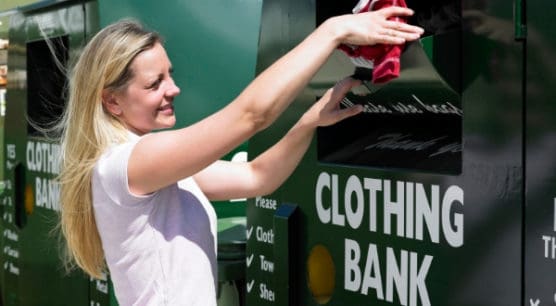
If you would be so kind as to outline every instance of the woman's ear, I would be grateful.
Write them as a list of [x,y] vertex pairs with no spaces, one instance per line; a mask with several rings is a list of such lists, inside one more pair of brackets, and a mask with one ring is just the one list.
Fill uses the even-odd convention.
[[102,102],[105,109],[112,115],[117,117],[121,115],[122,113],[121,107],[120,107],[114,94],[111,92],[107,90],[103,90],[102,93]]

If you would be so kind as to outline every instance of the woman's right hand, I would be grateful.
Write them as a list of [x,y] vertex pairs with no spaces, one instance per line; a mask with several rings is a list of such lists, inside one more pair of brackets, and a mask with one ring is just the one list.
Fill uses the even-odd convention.
[[408,17],[413,15],[413,10],[406,8],[393,6],[374,11],[356,14],[350,14],[333,17],[327,20],[322,26],[327,27],[332,32],[334,36],[339,38],[338,43],[357,45],[392,44],[401,44],[418,39],[424,32],[422,28],[393,20],[388,20],[389,18],[398,16],[403,17]]

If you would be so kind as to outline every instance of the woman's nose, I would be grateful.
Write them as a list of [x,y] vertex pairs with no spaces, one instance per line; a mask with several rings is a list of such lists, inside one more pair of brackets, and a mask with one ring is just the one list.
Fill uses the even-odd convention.
[[166,92],[168,96],[175,96],[179,95],[180,91],[180,89],[175,83],[173,79],[170,79],[170,83],[168,88]]

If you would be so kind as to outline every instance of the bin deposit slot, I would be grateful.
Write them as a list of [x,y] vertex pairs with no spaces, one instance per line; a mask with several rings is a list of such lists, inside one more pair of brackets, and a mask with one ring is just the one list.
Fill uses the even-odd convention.
[[25,181],[25,170],[22,164],[18,162],[14,169],[14,175],[15,191],[14,195],[15,209],[15,225],[20,229],[24,228],[27,223],[27,215],[26,210],[28,194],[26,191]]
[[[415,12],[413,16],[409,18],[408,23],[418,25],[426,30],[423,36],[435,35],[460,29],[461,19],[461,0],[405,0],[407,6]],[[330,0],[316,0],[316,24],[319,25],[330,17],[339,15],[352,13],[353,8],[358,4],[359,0],[348,0],[344,1]]]
[[[407,22],[421,26],[427,31],[420,40],[405,44],[400,60],[401,66],[400,76],[386,83],[379,85],[366,81],[352,93],[348,94],[341,104],[345,107],[355,104],[364,105],[364,113],[332,126],[320,128],[317,133],[318,161],[328,163],[440,173],[457,174],[461,173],[462,143],[462,122],[464,114],[461,98],[462,85],[461,36],[462,28],[459,10],[460,1],[416,1],[406,0],[407,5],[416,12]],[[342,53],[336,52],[329,62],[319,73],[312,85],[318,95],[337,81],[347,75],[362,72]],[[338,7],[337,14],[346,13],[344,4],[338,6],[332,1],[317,1],[317,23],[324,21],[327,17],[335,15],[333,8]]]

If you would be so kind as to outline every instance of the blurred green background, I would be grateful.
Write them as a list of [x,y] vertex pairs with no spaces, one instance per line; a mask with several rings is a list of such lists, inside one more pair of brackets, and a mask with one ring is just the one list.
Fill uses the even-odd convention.
[[[0,11],[3,11],[14,8],[18,6],[21,6],[29,4],[34,2],[38,2],[35,0],[0,0]],[[47,1],[49,0],[45,0],[45,2]]]

